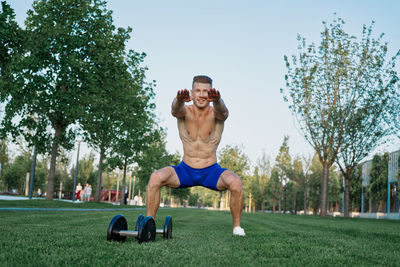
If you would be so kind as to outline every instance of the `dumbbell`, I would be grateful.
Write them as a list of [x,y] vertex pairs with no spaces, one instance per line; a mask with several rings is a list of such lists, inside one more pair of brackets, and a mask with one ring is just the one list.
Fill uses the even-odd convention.
[[151,216],[145,217],[141,220],[140,224],[137,230],[133,231],[128,231],[127,221],[123,215],[115,215],[112,219],[107,230],[107,241],[115,241],[124,242],[127,236],[135,237],[139,243],[151,241],[155,241],[156,230],[156,226],[154,220]]
[[[172,218],[171,216],[167,216],[165,220],[164,226],[163,229],[156,229],[156,234],[162,234],[164,239],[171,239],[172,237]],[[136,224],[136,229],[137,231],[138,227],[143,219],[144,218],[146,218],[142,215],[139,215]]]

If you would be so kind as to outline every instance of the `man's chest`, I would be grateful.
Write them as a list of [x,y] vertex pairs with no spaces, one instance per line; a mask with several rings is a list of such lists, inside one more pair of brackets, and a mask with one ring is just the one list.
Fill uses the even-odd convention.
[[206,116],[197,118],[189,116],[187,118],[186,116],[184,123],[184,127],[185,135],[187,135],[190,139],[195,140],[202,139],[200,140],[206,141],[210,139],[214,133],[215,127],[215,118],[212,116]]

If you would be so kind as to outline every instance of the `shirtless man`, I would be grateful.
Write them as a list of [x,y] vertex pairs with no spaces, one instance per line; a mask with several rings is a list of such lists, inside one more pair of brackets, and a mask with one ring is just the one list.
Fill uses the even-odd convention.
[[[161,187],[166,186],[174,188],[184,188],[199,185],[217,191],[229,190],[231,193],[230,208],[233,220],[233,235],[245,236],[244,229],[240,227],[240,223],[243,204],[243,189],[240,177],[231,171],[221,168],[217,161],[216,151],[221,139],[224,126],[224,122],[228,116],[228,111],[218,91],[212,88],[212,79],[206,76],[195,76],[192,85],[191,96],[188,90],[179,90],[172,104],[172,115],[177,118],[179,134],[183,144],[184,153],[183,160],[178,166],[171,166],[163,168],[152,173],[147,186],[146,197],[146,202],[147,216],[152,216],[154,219],[159,206]],[[193,105],[187,105],[184,103],[193,100]],[[210,102],[214,103],[210,107]]]

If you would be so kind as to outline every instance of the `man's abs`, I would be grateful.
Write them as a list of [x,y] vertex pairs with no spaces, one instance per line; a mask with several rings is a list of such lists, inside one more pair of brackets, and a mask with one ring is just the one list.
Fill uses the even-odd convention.
[[205,168],[214,164],[217,162],[216,153],[216,147],[210,147],[209,145],[201,147],[201,148],[191,145],[193,144],[184,143],[184,152],[183,161],[188,165],[193,168],[199,169],[201,168]]
[[178,120],[178,126],[179,134],[183,144],[184,152],[183,161],[191,167],[194,168],[204,168],[212,165],[217,162],[216,151],[220,141],[223,130],[224,123],[215,119],[214,113],[211,108],[203,117],[197,117],[192,110],[189,106],[185,117]]

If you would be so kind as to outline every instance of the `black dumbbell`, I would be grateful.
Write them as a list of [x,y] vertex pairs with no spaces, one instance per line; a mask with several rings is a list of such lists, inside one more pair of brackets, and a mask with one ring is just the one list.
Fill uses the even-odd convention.
[[127,236],[131,236],[137,238],[139,243],[151,241],[155,241],[156,229],[154,219],[150,216],[144,218],[142,219],[137,231],[128,231],[127,221],[123,215],[114,216],[109,225],[107,232],[107,241],[115,241],[124,242]]
[[[172,218],[171,216],[167,216],[165,220],[164,226],[163,229],[156,229],[156,234],[162,234],[164,239],[171,239],[172,237]],[[144,217],[143,215],[139,215],[136,224],[136,230],[138,226],[138,224],[139,226]]]

